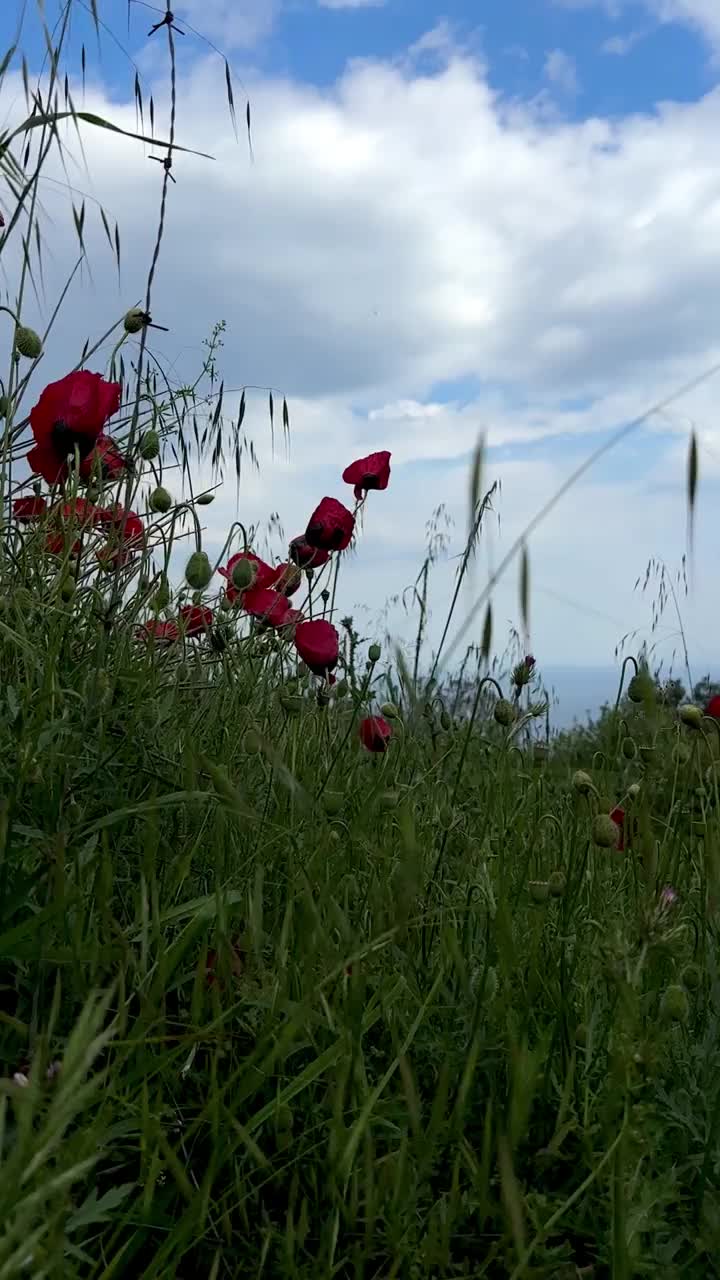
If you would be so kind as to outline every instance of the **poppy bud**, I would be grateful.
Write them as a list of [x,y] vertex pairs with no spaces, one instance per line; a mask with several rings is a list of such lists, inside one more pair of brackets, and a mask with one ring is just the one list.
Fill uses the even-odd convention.
[[452,728],[452,719],[449,713],[444,709],[443,709],[440,716],[440,723],[443,730],[447,732]]
[[139,444],[139,451],[140,455],[143,459],[148,461],[152,460],[158,456],[160,449],[160,445],[158,433],[155,430],[151,429],[145,432],[141,438]]
[[627,794],[628,798],[632,800],[636,799],[639,795],[641,789],[639,783],[633,783],[628,787]]
[[633,739],[629,737],[623,739],[621,750],[624,757],[629,760],[634,759],[637,753],[636,745]]
[[158,513],[166,513],[171,509],[173,502],[171,495],[164,487],[160,486],[154,490],[149,499],[149,504],[151,511]]
[[628,687],[628,697],[634,704],[639,704],[647,700],[652,697],[654,690],[654,686],[652,680],[647,672],[641,671],[630,680]]
[[350,686],[346,679],[342,679],[335,685],[335,694],[336,698],[343,698],[348,694]]
[[258,754],[261,750],[261,740],[259,735],[255,729],[251,727],[246,731],[243,740],[243,746],[246,753],[251,755]]
[[393,702],[387,702],[380,707],[381,714],[388,719],[394,719],[399,720],[401,717],[400,709]]
[[668,986],[663,995],[660,1006],[661,1019],[666,1022],[686,1022],[689,1014],[689,1003],[687,993],[682,986],[675,984]]
[[15,349],[18,354],[31,359],[37,359],[42,353],[42,342],[38,334],[32,329],[28,327],[20,325],[15,332]]
[[76,583],[72,575],[68,574],[63,579],[61,583],[60,590],[61,597],[65,602],[69,602],[74,596],[76,588]]
[[381,647],[376,643],[374,643],[369,646],[368,653],[368,657],[371,663],[376,663],[380,660],[381,654]]
[[167,578],[163,575],[153,601],[153,608],[159,611],[167,607],[170,600],[170,593]]
[[620,840],[621,831],[617,823],[606,813],[600,813],[595,816],[592,825],[592,837],[595,844],[604,848],[616,848]]
[[534,902],[539,904],[547,902],[550,890],[548,882],[538,881],[529,881],[528,888],[531,898]]
[[699,965],[695,963],[690,963],[681,971],[681,981],[684,987],[689,991],[695,991],[700,987],[702,980],[702,972]]
[[207,492],[209,493],[204,493],[198,496],[195,500],[196,505],[204,506],[209,505],[215,500],[215,494]]
[[233,567],[231,577],[233,586],[240,592],[252,586],[257,576],[257,566],[253,561],[248,558],[239,558]]
[[9,401],[8,397],[4,395],[0,395],[0,418],[5,419],[7,416],[9,408]]
[[399,802],[399,795],[397,791],[389,790],[382,793],[379,798],[379,802],[382,809],[387,810],[394,810],[397,806]]
[[678,714],[681,722],[690,728],[698,730],[702,727],[702,712],[700,708],[692,704],[687,704],[679,707]]
[[595,789],[591,777],[585,771],[579,770],[573,774],[572,783],[572,787],[578,794],[587,795]]
[[560,869],[551,872],[548,883],[550,895],[555,898],[559,898],[563,896],[566,886],[566,878],[564,872]]
[[196,551],[190,556],[185,569],[185,577],[189,586],[196,590],[202,590],[208,585],[212,577],[212,569],[207,554],[201,551]]
[[493,714],[496,722],[503,727],[508,727],[513,724],[515,717],[515,711],[511,703],[506,700],[501,698],[496,702]]
[[297,715],[303,710],[303,699],[295,695],[283,694],[280,699],[281,705],[288,715]]
[[144,310],[140,307],[130,308],[124,317],[123,324],[126,333],[132,335],[136,334],[142,330],[149,322],[150,318]]

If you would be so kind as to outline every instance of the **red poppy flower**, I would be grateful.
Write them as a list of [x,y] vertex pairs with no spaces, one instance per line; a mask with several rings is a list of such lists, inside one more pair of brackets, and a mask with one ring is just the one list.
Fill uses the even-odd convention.
[[297,566],[291,563],[284,563],[277,566],[274,571],[275,575],[273,585],[275,590],[288,597],[294,594],[302,584],[302,575]]
[[282,626],[289,609],[289,601],[286,597],[269,588],[262,588],[255,586],[243,592],[242,597],[242,607],[245,612],[273,627]]
[[[61,533],[57,534],[48,534],[46,541],[46,549],[50,554],[57,555],[62,555],[66,549],[66,542],[64,534]],[[69,550],[70,554],[77,555],[81,549],[81,544],[79,540],[75,540]]]
[[128,469],[128,460],[120,451],[115,441],[112,437],[101,434],[97,437],[94,448],[80,464],[80,476],[87,481],[94,474],[99,473],[102,479],[111,480],[120,476]]
[[704,714],[712,718],[720,720],[720,694],[712,697],[706,706]]
[[104,509],[98,507],[93,503],[85,499],[77,497],[58,506],[53,509],[65,521],[71,521],[83,525],[88,525],[102,523],[105,517]]
[[292,540],[289,546],[289,556],[291,561],[300,568],[311,568],[316,569],[322,567],[329,559],[329,553],[325,551],[310,545],[303,535]]
[[384,490],[388,487],[390,476],[390,463],[391,453],[387,451],[380,451],[358,460],[349,465],[344,471],[342,477],[345,482],[354,485],[354,494],[356,499],[360,501],[368,490]]
[[193,637],[204,634],[212,625],[213,613],[211,609],[198,605],[182,606],[179,612],[185,635],[189,637]]
[[609,816],[619,829],[618,842],[615,848],[619,851],[624,851],[625,845],[625,813],[623,807],[616,807],[611,812]]
[[315,675],[325,676],[336,666],[339,658],[339,637],[336,628],[328,621],[320,619],[302,623],[295,628],[294,642],[299,656]]
[[13,503],[13,513],[14,517],[18,522],[27,523],[40,519],[45,513],[47,509],[47,503],[44,497],[37,496],[16,498]]
[[[141,543],[144,535],[144,526],[141,518],[133,511],[118,505],[111,508],[93,508],[95,523],[102,525],[112,525],[116,531],[117,536],[126,549]],[[90,507],[89,503],[85,505]]]
[[305,539],[309,545],[327,551],[342,551],[349,545],[353,534],[355,522],[353,514],[337,500],[325,496],[312,514],[305,533]]
[[156,619],[151,619],[138,629],[138,637],[165,647],[178,641],[180,633],[177,624],[173,621],[163,621]]
[[36,444],[26,457],[31,470],[43,476],[47,483],[53,484],[64,480],[68,473],[68,460],[77,450],[82,461],[90,454],[108,419],[119,409],[121,384],[106,382],[101,375],[85,370],[79,370],[54,383],[48,384],[30,413],[30,424]]
[[364,718],[361,722],[359,728],[359,734],[362,744],[368,751],[379,753],[386,751],[392,734],[391,725],[381,716]]
[[283,617],[282,626],[284,629],[298,624],[304,622],[304,616],[301,610],[289,608]]

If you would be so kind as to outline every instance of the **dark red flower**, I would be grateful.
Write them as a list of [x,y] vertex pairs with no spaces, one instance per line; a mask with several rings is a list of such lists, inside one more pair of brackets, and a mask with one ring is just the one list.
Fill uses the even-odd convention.
[[[66,549],[66,542],[64,534],[61,533],[57,534],[48,534],[46,541],[46,548],[49,553],[56,555],[62,555]],[[69,550],[70,554],[75,555],[79,553],[81,549],[81,544],[79,540],[75,540]]]
[[711,697],[705,709],[704,715],[720,720],[720,694]]
[[80,464],[80,476],[87,481],[94,474],[99,473],[102,479],[111,480],[117,478],[123,474],[128,468],[128,460],[120,451],[115,441],[112,437],[100,434],[97,438],[94,448]]
[[625,845],[625,813],[623,807],[616,807],[611,812],[609,816],[619,829],[618,842],[616,846],[618,851],[624,851]]
[[288,597],[292,596],[299,588],[302,583],[302,575],[299,569],[292,563],[283,563],[275,567],[274,572],[275,575],[273,585],[275,590]]
[[342,551],[349,545],[353,535],[355,520],[353,514],[337,500],[325,496],[312,514],[305,533],[305,539],[309,545],[327,551]]
[[304,536],[299,536],[291,541],[289,545],[289,556],[291,561],[300,568],[309,568],[316,569],[322,567],[329,559],[329,553],[325,551],[310,545]]
[[386,751],[392,734],[391,725],[381,716],[364,718],[361,722],[359,728],[359,735],[363,746],[370,752],[382,753]]
[[261,588],[256,586],[242,592],[241,608],[250,615],[274,627],[282,626],[289,609],[289,601],[286,597],[269,588]]
[[387,451],[380,451],[358,460],[349,465],[344,471],[342,477],[345,482],[354,485],[354,494],[356,499],[360,501],[368,490],[384,490],[388,487],[390,476],[390,463],[391,453]]
[[204,634],[211,627],[213,619],[213,613],[211,609],[198,605],[182,606],[179,612],[184,634],[189,637],[193,637]]
[[173,621],[164,621],[156,619],[150,619],[137,630],[138,637],[162,646],[169,646],[176,642],[179,638],[180,633],[177,624]]
[[30,413],[30,424],[36,444],[26,457],[32,471],[43,476],[47,483],[53,484],[64,480],[68,473],[68,459],[73,457],[76,449],[82,462],[91,453],[106,422],[119,408],[121,388],[119,383],[107,383],[101,375],[85,370],[79,370],[54,383],[48,384]]
[[47,509],[47,503],[44,497],[36,496],[26,496],[14,500],[13,505],[13,513],[14,517],[18,522],[25,523],[29,523],[39,519],[44,515]]
[[282,628],[287,628],[292,626],[296,626],[304,621],[304,616],[301,610],[293,608],[289,608],[283,617],[282,624]]
[[325,676],[336,666],[339,658],[339,637],[336,628],[328,621],[321,619],[301,623],[295,628],[294,643],[299,656],[315,675]]

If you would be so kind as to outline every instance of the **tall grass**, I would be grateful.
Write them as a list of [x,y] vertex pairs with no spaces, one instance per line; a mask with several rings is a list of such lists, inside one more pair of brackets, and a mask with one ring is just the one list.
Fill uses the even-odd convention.
[[[175,194],[170,163],[160,175],[161,216],[140,318],[107,325],[117,342],[105,371],[123,382],[123,404],[113,434],[134,468],[81,483],[75,466],[40,518],[18,522],[16,498],[25,493],[31,361],[9,352],[4,409],[0,654],[0,1277],[403,1277],[708,1277],[720,1255],[720,1126],[718,720],[663,706],[644,667],[594,735],[548,744],[532,731],[544,711],[539,669],[521,661],[512,672],[493,666],[492,613],[462,669],[473,694],[467,706],[440,681],[462,585],[494,490],[484,491],[481,450],[473,466],[468,536],[450,616],[428,681],[422,676],[428,571],[417,579],[420,625],[414,667],[364,646],[345,619],[337,685],[299,668],[287,634],[243,621],[220,587],[172,581],[171,556],[177,542],[201,549],[203,501],[192,485],[199,454],[241,470],[244,408],[228,423],[217,373],[221,328],[212,335],[201,374],[180,396],[158,376],[149,348],[153,277],[162,259],[162,209]],[[66,118],[79,127],[108,127],[76,110],[60,69],[72,5],[65,5],[37,86],[26,68],[28,117],[3,139],[6,222],[0,252],[17,277],[10,308],[14,342],[37,261],[38,181]],[[74,495],[140,512],[144,533],[130,549],[71,510]],[[337,558],[303,580],[305,612],[339,619]],[[214,611],[194,635],[186,627],[167,648],[148,642],[146,624],[175,621],[182,605]],[[393,729],[388,751],[367,752],[358,738],[359,719],[380,710]],[[184,472],[189,500],[159,511],[157,492],[172,465]],[[152,38],[165,40],[174,84],[176,33],[167,19]],[[525,534],[519,542],[523,611],[531,587]],[[252,530],[230,529],[224,554],[252,541]],[[164,158],[177,151],[174,92]],[[689,484],[692,511],[698,467],[693,445]],[[90,368],[107,333],[77,363]],[[110,241],[119,254],[120,235],[103,212]],[[9,50],[4,77],[21,55]]]

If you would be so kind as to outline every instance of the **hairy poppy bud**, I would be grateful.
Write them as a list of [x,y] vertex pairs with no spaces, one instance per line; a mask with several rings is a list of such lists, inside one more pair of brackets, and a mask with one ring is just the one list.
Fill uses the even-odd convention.
[[336,698],[344,698],[348,694],[350,687],[348,682],[346,679],[342,679],[335,685],[335,694]]
[[166,513],[171,509],[173,502],[171,495],[163,486],[158,486],[150,496],[149,503],[151,511],[158,513]]
[[572,782],[572,786],[575,791],[582,795],[587,795],[595,789],[591,777],[584,770],[577,770],[573,775]]
[[548,882],[540,881],[530,881],[528,884],[528,889],[532,900],[536,903],[545,903],[548,899],[550,890]]
[[69,602],[74,596],[76,588],[76,582],[72,575],[68,574],[63,579],[61,583],[60,590],[61,597],[65,602]]
[[447,732],[452,728],[452,720],[450,715],[447,710],[443,709],[440,716],[440,724],[442,729]]
[[199,495],[195,500],[196,505],[204,506],[209,505],[215,500],[215,495],[212,493],[207,492]]
[[212,569],[207,554],[201,551],[196,551],[190,556],[185,569],[185,577],[189,586],[196,590],[202,590],[210,583],[212,576]]
[[628,687],[628,697],[634,704],[639,704],[647,700],[652,697],[654,690],[653,682],[648,673],[641,671],[630,680]]
[[15,335],[15,349],[19,355],[32,359],[38,358],[42,353],[42,342],[38,334],[33,329],[21,325],[16,328]]
[[143,459],[148,461],[152,460],[158,456],[160,449],[160,443],[158,433],[153,429],[148,429],[142,436],[139,443],[139,454]]
[[387,702],[382,705],[380,709],[382,715],[388,719],[400,719],[401,715],[400,709],[393,702]]
[[503,727],[509,727],[515,721],[515,711],[511,703],[506,700],[501,698],[496,702],[493,714],[496,722]]
[[150,321],[149,315],[140,307],[130,308],[124,317],[123,324],[126,333],[132,335],[136,334],[142,330]]
[[255,729],[251,727],[246,731],[243,740],[243,745],[244,749],[247,754],[258,754],[261,750],[261,740],[259,735]]
[[560,869],[551,872],[548,883],[551,897],[559,898],[563,896],[566,886],[566,878],[564,872]]
[[680,975],[683,986],[689,991],[695,991],[700,987],[702,979],[702,972],[699,965],[693,962],[685,966]]
[[242,591],[252,586],[257,576],[257,566],[254,562],[247,558],[241,558],[234,564],[231,575],[232,584],[238,591]]
[[595,816],[592,825],[592,837],[595,844],[604,848],[616,848],[620,840],[621,831],[617,823],[607,813],[600,813]]
[[381,647],[376,643],[374,643],[369,646],[368,653],[368,657],[371,663],[376,663],[380,660],[381,654]]
[[621,750],[624,757],[629,760],[634,759],[637,753],[636,745],[633,739],[629,737],[623,739]]
[[660,1013],[664,1022],[686,1022],[689,1014],[689,1003],[687,993],[682,986],[674,984],[667,987],[662,997],[660,1008]]
[[692,704],[688,704],[681,706],[678,710],[678,715],[682,723],[693,729],[698,730],[702,727],[702,720],[703,718],[701,709],[697,706]]

